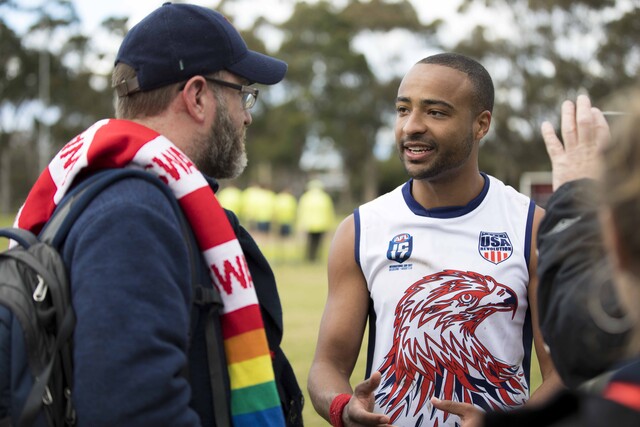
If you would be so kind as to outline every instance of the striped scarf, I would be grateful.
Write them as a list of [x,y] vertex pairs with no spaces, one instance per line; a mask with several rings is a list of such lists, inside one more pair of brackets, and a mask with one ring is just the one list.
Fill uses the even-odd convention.
[[101,169],[130,167],[142,169],[156,175],[170,187],[192,228],[209,270],[212,281],[219,291],[224,304],[221,322],[231,387],[231,413],[234,426],[284,426],[284,420],[276,387],[267,340],[255,290],[243,253],[224,212],[204,177],[187,157],[169,140],[152,130],[133,122],[121,120],[103,120],[96,123],[64,146],[37,180],[16,218],[16,226],[38,233],[44,225],[77,176],[94,172]]

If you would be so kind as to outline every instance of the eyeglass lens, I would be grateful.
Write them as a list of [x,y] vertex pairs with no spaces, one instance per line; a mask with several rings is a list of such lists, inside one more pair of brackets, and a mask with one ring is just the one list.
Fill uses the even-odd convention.
[[255,105],[256,101],[256,96],[252,93],[245,92],[247,93],[243,93],[242,100],[243,108],[247,110],[252,108]]

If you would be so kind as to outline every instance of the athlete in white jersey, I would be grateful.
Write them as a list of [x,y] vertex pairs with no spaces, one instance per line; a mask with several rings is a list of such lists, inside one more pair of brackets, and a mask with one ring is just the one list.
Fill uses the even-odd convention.
[[[396,100],[396,147],[410,180],[396,190],[360,207],[339,225],[330,249],[328,270],[329,290],[307,388],[316,411],[335,426],[457,426],[461,419],[432,406],[431,398],[464,402],[485,409],[504,409],[522,405],[529,399],[529,360],[532,337],[543,377],[543,383],[531,396],[528,402],[543,401],[562,386],[546,351],[537,323],[535,233],[544,211],[511,188],[479,171],[478,158],[480,141],[489,131],[494,95],[492,79],[482,65],[463,55],[446,53],[430,56],[415,64],[401,82]],[[370,314],[370,348],[367,379],[352,388],[350,381]]]
[[389,415],[392,423],[403,425],[454,425],[458,418],[432,409],[430,397],[476,404],[486,410],[505,409],[521,405],[529,398],[529,367],[532,336],[527,296],[529,280],[528,265],[535,205],[526,197],[492,177],[484,175],[485,183],[481,193],[465,206],[445,209],[424,209],[411,196],[412,181],[361,207],[355,213],[357,260],[362,270],[373,302],[373,312],[369,348],[370,366],[382,374],[381,384],[375,393],[375,410]]

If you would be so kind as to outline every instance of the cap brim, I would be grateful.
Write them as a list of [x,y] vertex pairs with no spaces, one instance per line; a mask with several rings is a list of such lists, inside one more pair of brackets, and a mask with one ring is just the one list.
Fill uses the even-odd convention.
[[268,85],[272,85],[281,81],[285,76],[287,69],[287,65],[284,61],[253,51],[249,50],[245,56],[239,61],[225,68],[234,73],[248,80],[253,83],[258,83]]

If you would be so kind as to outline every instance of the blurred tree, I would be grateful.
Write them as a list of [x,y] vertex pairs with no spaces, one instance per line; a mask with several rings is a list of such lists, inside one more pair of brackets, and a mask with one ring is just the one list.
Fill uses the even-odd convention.
[[300,156],[311,138],[330,141],[342,157],[348,184],[342,199],[345,204],[373,198],[378,194],[377,163],[374,154],[377,133],[383,125],[384,114],[392,110],[398,81],[384,82],[375,76],[364,54],[358,52],[353,44],[353,39],[362,34],[386,33],[394,29],[405,29],[412,32],[415,36],[433,40],[434,29],[421,24],[410,2],[405,0],[391,3],[379,0],[365,2],[351,1],[341,10],[328,1],[321,1],[313,4],[302,2],[296,3],[291,17],[276,28],[284,32],[284,40],[276,55],[289,63],[289,71],[281,89],[283,102],[277,110],[265,115],[265,120],[272,123],[270,131],[265,132],[263,128],[255,132],[263,142],[264,151],[260,158],[278,157],[281,165],[294,169],[298,168]]
[[[419,22],[415,0],[344,0],[338,8],[332,1],[322,0],[313,3],[294,2],[293,13],[285,22],[274,24],[261,17],[243,34],[251,48],[283,58],[290,66],[284,83],[271,87],[261,87],[261,101],[255,108],[247,145],[250,161],[243,180],[255,180],[266,171],[275,186],[291,183],[304,185],[305,173],[299,169],[301,157],[314,141],[325,141],[340,152],[347,177],[342,203],[351,205],[368,200],[398,184],[403,172],[394,154],[390,160],[374,158],[374,150],[380,130],[390,124],[399,76],[379,76],[357,42],[364,40],[390,40],[401,32],[401,40],[389,55],[389,71],[397,64],[393,61],[413,48],[407,40],[417,40],[432,51],[449,50],[469,54],[485,64],[495,81],[496,99],[492,128],[481,149],[481,168],[516,187],[521,173],[528,170],[548,170],[549,163],[538,132],[540,121],[550,118],[557,122],[561,101],[587,91],[599,106],[611,93],[636,81],[640,64],[640,47],[638,43],[640,0],[461,0],[457,16],[450,22]],[[93,41],[94,34],[83,34],[72,0],[42,0],[26,9],[20,1],[0,0],[0,187],[0,211],[15,210],[38,173],[35,145],[40,130],[49,129],[53,151],[95,120],[112,115],[109,70],[101,74],[97,65],[112,58],[115,52],[103,52]],[[102,30],[120,40],[127,30],[127,19],[113,16],[104,22]],[[9,12],[19,12],[33,22],[22,35],[9,25]],[[43,109],[42,63],[49,63],[49,89]],[[262,42],[275,32],[283,42],[270,53]],[[218,10],[232,9],[233,1],[218,1]]]
[[[14,213],[43,167],[38,161],[38,153],[44,153],[43,164],[66,142],[97,119],[112,115],[112,91],[104,84],[106,77],[96,74],[93,61],[104,55],[92,45],[88,36],[82,33],[79,20],[73,3],[68,0],[54,0],[27,7],[18,2],[0,2],[0,15],[0,72],[2,76],[0,83],[0,108],[4,119],[0,124],[0,213]],[[18,36],[4,21],[17,14],[31,22],[24,34]],[[122,33],[123,21],[113,18],[109,30]],[[102,80],[102,84],[96,84],[96,79]]]
[[504,25],[497,31],[494,22],[483,22],[474,27],[467,37],[449,49],[473,56],[486,66],[492,75],[496,89],[496,105],[494,109],[492,129],[481,151],[481,168],[516,187],[523,171],[549,170],[550,166],[539,131],[541,121],[551,119],[558,125],[560,105],[565,98],[575,99],[577,93],[586,92],[592,97],[595,105],[599,105],[611,93],[630,84],[637,79],[640,62],[640,46],[637,41],[640,28],[639,1],[633,0],[485,0],[483,8],[471,0],[463,0],[459,10],[459,14],[480,14],[484,16],[499,16]]
[[0,121],[0,212],[5,214],[11,211],[12,190],[11,179],[12,165],[10,147],[12,140],[12,135],[15,129],[8,117],[19,117],[23,107],[29,99],[36,96],[37,92],[32,75],[25,71],[37,65],[37,56],[23,48],[18,36],[0,20],[0,110],[5,118]]
[[[252,111],[253,122],[248,130],[247,143],[246,147],[249,160],[248,168],[238,180],[246,187],[249,183],[259,181],[263,185],[277,189],[283,188],[293,183],[302,182],[302,173],[298,165],[304,146],[304,141],[307,129],[304,115],[293,106],[291,100],[286,94],[282,83],[275,86],[268,86],[260,85],[260,96],[259,101]],[[274,26],[264,19],[259,19],[254,25],[250,31],[240,31],[243,37],[252,50],[271,55],[279,56],[267,50],[262,38],[258,37],[259,33],[268,29],[273,30]],[[263,176],[266,169],[268,177]]]

